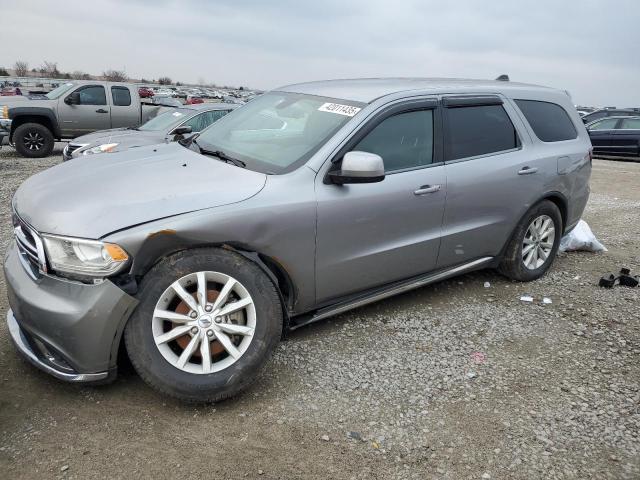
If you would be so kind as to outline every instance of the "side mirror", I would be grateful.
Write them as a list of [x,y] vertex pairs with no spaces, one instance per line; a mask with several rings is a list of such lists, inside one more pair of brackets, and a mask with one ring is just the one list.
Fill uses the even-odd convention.
[[73,92],[65,98],[64,101],[67,105],[79,105],[80,103],[80,93],[78,92]]
[[366,152],[358,151],[352,151],[345,154],[342,160],[341,169],[328,174],[331,183],[340,185],[345,184],[368,183],[373,183],[382,181],[385,176],[383,159],[378,155]]
[[184,135],[190,133],[192,133],[192,127],[187,125],[182,125],[184,126],[179,126],[174,129],[170,132],[170,135]]

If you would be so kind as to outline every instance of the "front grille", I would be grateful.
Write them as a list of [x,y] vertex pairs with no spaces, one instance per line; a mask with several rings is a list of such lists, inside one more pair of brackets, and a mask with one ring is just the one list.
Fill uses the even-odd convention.
[[34,278],[40,278],[42,273],[46,271],[46,261],[42,242],[37,232],[20,219],[18,218],[14,220],[14,233],[21,260],[23,265],[29,274]]

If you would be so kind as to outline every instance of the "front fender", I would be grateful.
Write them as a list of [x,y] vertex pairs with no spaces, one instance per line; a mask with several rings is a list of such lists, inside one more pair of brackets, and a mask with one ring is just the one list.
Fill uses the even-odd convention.
[[37,121],[38,118],[45,118],[50,125],[54,137],[59,138],[61,134],[59,124],[55,112],[50,108],[46,107],[24,106],[16,106],[8,108],[8,113],[9,117],[12,121],[12,134],[16,127],[21,124],[23,119],[26,121]]

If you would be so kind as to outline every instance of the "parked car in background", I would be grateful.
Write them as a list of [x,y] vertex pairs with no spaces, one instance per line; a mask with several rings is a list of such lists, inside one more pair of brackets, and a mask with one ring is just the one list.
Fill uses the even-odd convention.
[[155,105],[174,107],[179,107],[183,105],[181,101],[176,98],[162,94],[155,94],[151,99],[151,103]]
[[138,91],[140,98],[150,98],[154,96],[154,92],[150,88],[144,87],[139,87]]
[[594,154],[598,154],[625,157],[640,157],[640,115],[634,117],[624,116],[607,117],[593,122],[587,125],[587,130],[589,134],[593,147]]
[[186,97],[186,101],[185,103],[189,105],[197,104],[201,104],[205,102],[204,101],[202,98],[194,96],[189,95]]
[[3,87],[0,91],[0,96],[18,96],[22,95],[22,91],[21,91],[20,87]]
[[[0,99],[0,138],[5,137],[14,144],[17,152],[23,156],[33,158],[44,157],[50,154],[56,140],[70,139],[90,132],[112,128],[137,126],[156,115],[160,107],[141,105],[137,87],[131,84],[99,81],[71,81],[61,85],[42,97],[8,97]],[[22,98],[15,101],[11,98]]]
[[566,92],[529,85],[498,81],[406,79],[364,79],[305,83],[263,94],[210,126],[192,141],[140,147],[112,154],[107,162],[92,159],[62,163],[31,177],[19,187],[12,200],[15,241],[10,244],[4,266],[10,309],[7,316],[8,330],[19,351],[36,366],[68,382],[104,381],[114,377],[123,333],[126,350],[140,376],[159,391],[189,401],[217,401],[234,395],[252,383],[285,331],[424,285],[481,268],[497,268],[509,278],[523,282],[540,278],[552,266],[562,236],[578,224],[588,199],[592,144]]
[[582,116],[582,120],[585,124],[589,124],[597,120],[604,118],[615,116],[635,116],[639,115],[639,112],[632,109],[619,109],[607,108],[594,111],[586,114]]
[[233,105],[218,103],[184,106],[174,109],[168,109],[139,127],[135,128],[124,128],[101,131],[79,137],[71,141],[65,148],[63,152],[63,160],[67,161],[73,158],[104,153],[113,153],[131,148],[180,140],[190,135],[200,132],[237,107]]

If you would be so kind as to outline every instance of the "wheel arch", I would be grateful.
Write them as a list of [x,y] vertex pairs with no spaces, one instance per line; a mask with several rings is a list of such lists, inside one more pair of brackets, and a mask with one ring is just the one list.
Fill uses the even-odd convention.
[[60,133],[57,128],[57,125],[53,123],[49,117],[45,115],[30,114],[26,115],[21,115],[12,119],[11,124],[11,132],[9,135],[9,141],[13,142],[13,136],[17,128],[27,123],[36,123],[46,128],[50,131],[54,138],[60,138]]
[[563,225],[563,234],[566,229],[566,225],[568,213],[568,202],[566,197],[561,192],[551,191],[541,196],[535,201],[521,214],[504,243],[498,255],[497,255],[492,263],[495,267],[499,264],[504,256],[506,250],[517,230],[520,222],[524,215],[540,203],[546,200],[553,202],[558,208],[560,212]]
[[554,191],[546,194],[537,201],[532,205],[536,205],[544,200],[548,200],[554,203],[558,208],[560,212],[563,225],[563,235],[565,232],[567,227],[568,215],[568,201],[566,197],[560,192]]
[[136,295],[138,284],[151,268],[166,258],[179,252],[200,248],[218,248],[235,252],[256,265],[265,273],[274,284],[281,302],[282,310],[284,315],[283,324],[283,335],[288,329],[290,315],[296,302],[297,295],[295,284],[284,265],[277,259],[256,250],[246,245],[231,242],[213,243],[200,243],[194,244],[184,243],[169,231],[164,235],[155,236],[149,239],[149,244],[140,249],[141,252],[146,252],[146,254],[138,255],[129,273],[120,276],[113,279],[114,283],[129,293]]
[[[290,313],[295,303],[295,286],[289,274],[282,264],[272,257],[247,248],[229,243],[216,243],[214,244],[202,244],[168,248],[158,255],[154,259],[148,258],[132,268],[130,272],[110,279],[115,284],[134,297],[137,292],[137,285],[141,280],[153,267],[164,259],[177,253],[198,248],[218,248],[235,252],[256,265],[265,273],[274,284],[280,301],[283,314],[283,327],[281,335],[284,339],[290,325]],[[118,328],[112,344],[110,364],[115,367],[119,364],[123,357],[124,348],[124,329],[131,316],[129,315]]]

